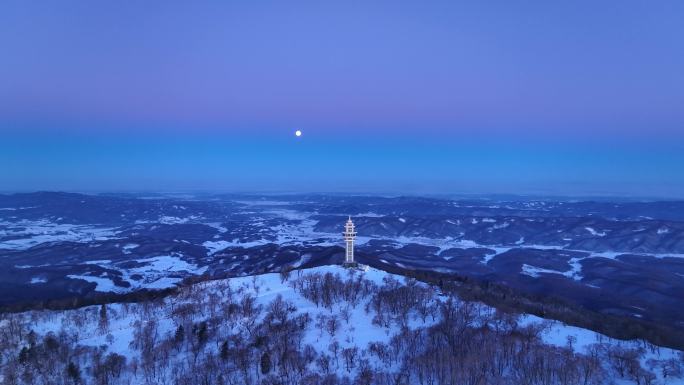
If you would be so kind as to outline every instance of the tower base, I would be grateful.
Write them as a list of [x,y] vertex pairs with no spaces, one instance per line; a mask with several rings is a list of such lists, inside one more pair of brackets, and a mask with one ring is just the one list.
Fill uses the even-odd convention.
[[346,262],[342,264],[342,268],[343,267],[352,271],[359,271],[364,272],[369,270],[371,268],[367,265],[356,262],[354,262],[348,263],[350,262]]

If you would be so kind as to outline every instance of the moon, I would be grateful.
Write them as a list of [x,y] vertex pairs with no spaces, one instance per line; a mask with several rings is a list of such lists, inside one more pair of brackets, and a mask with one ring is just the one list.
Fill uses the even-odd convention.
[[300,137],[302,136],[302,131],[300,130],[296,130],[295,132],[295,136]]

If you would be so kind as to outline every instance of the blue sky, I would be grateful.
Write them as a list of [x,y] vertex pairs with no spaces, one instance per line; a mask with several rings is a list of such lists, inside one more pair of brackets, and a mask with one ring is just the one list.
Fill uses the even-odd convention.
[[661,144],[613,141],[584,143],[546,140],[526,141],[509,139],[421,138],[417,129],[416,138],[359,136],[339,137],[307,132],[299,139],[286,129],[281,134],[268,136],[204,135],[190,137],[185,134],[136,136],[67,134],[57,136],[50,134],[27,138],[17,137],[0,144],[0,162],[9,166],[1,172],[9,190],[144,191],[157,190],[172,191],[363,192],[419,194],[467,193],[493,193],[659,197],[680,197],[684,190],[681,179],[681,166],[684,162],[682,142]]
[[[116,3],[99,1],[43,2],[4,1],[0,6],[0,85],[0,190],[188,190],[333,191],[423,193],[477,192],[684,197],[684,70],[684,3],[675,0],[654,2],[629,0],[604,2],[490,1],[300,2],[173,2]],[[303,138],[295,139],[294,129],[303,129]]]

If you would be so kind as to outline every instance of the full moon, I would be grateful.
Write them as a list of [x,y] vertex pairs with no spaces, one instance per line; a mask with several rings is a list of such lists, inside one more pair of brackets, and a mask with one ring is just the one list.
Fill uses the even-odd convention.
[[302,133],[301,130],[296,130],[295,133],[296,136],[299,137],[303,134]]

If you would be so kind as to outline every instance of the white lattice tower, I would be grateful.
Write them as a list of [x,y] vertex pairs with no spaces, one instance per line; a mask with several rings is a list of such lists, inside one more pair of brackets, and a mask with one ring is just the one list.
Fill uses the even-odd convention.
[[354,264],[354,241],[356,236],[355,227],[350,216],[345,225],[345,230],[343,234],[346,245],[345,264]]

